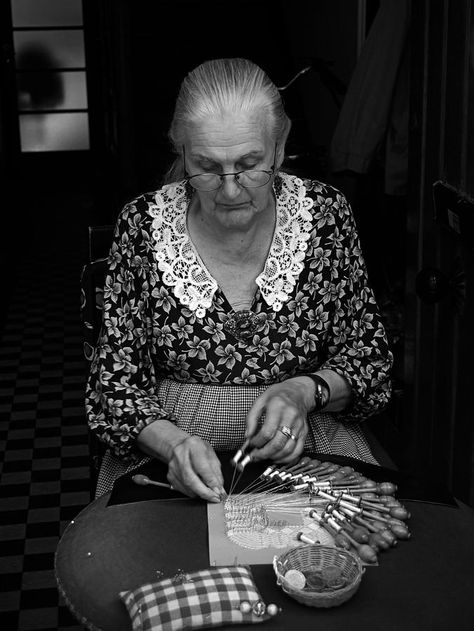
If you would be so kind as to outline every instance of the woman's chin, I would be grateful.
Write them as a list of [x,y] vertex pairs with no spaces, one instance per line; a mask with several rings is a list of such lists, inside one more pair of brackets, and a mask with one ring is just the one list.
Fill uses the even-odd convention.
[[250,204],[245,204],[245,205],[218,207],[216,209],[219,222],[230,227],[232,226],[239,227],[239,226],[243,227],[252,224],[259,212]]

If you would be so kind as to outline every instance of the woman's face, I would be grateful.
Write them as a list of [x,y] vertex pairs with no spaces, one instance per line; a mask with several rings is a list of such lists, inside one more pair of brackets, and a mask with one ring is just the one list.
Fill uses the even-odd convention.
[[[270,170],[273,164],[275,148],[275,141],[269,137],[260,115],[254,115],[229,113],[221,117],[209,117],[189,129],[185,144],[186,170],[190,176],[202,173],[233,173],[249,169]],[[243,188],[233,176],[224,177],[219,189],[211,191],[195,191],[199,204],[198,210],[206,220],[218,223],[221,227],[245,230],[266,213],[273,213],[272,177],[268,184],[258,188]]]

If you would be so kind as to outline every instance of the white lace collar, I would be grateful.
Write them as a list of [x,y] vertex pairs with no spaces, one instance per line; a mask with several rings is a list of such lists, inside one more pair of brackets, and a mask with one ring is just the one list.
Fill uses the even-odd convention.
[[[153,218],[152,222],[155,256],[165,284],[173,288],[173,293],[180,302],[194,312],[198,318],[203,318],[212,301],[218,286],[215,280],[203,265],[188,235],[186,220],[189,198],[184,181],[164,186],[155,194],[155,203],[150,205],[149,212]],[[312,217],[309,211],[315,202],[306,195],[306,189],[301,179],[281,172],[274,183],[276,199],[276,224],[272,243],[263,271],[255,280],[266,303],[277,313],[289,297],[304,266],[305,253],[312,228]]]

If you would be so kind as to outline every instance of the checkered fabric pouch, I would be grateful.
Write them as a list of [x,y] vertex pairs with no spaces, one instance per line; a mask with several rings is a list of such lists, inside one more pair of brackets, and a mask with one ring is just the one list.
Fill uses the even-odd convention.
[[[195,629],[230,624],[255,623],[268,619],[250,568],[246,566],[231,566],[227,567],[216,567],[183,575],[182,582],[170,577],[154,583],[146,584],[132,591],[121,592],[120,596],[128,610],[134,631],[175,631],[183,629]],[[241,612],[240,605],[244,600],[253,605],[260,602],[261,612],[258,605],[248,612]]]

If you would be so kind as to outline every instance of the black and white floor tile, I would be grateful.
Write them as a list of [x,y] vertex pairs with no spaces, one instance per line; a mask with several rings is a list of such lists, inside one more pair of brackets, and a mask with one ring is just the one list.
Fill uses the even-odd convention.
[[33,250],[17,270],[15,287],[10,298],[0,341],[0,625],[1,631],[63,630],[74,631],[82,628],[75,620],[59,597],[54,576],[54,553],[64,527],[90,502],[88,446],[83,403],[84,397],[85,365],[82,355],[82,340],[79,313],[79,277],[84,251],[79,239],[74,256],[64,248],[45,248],[40,252]]

